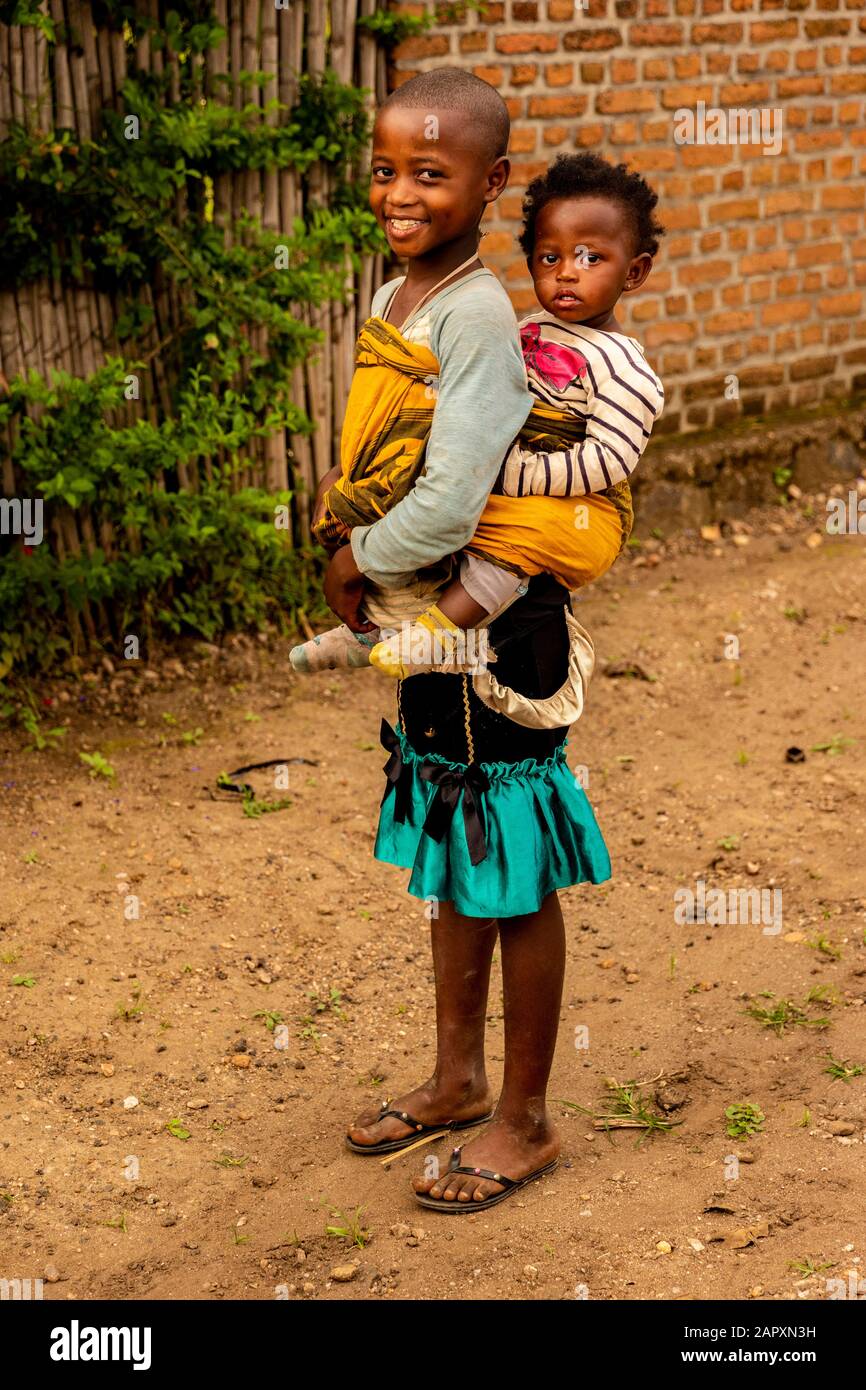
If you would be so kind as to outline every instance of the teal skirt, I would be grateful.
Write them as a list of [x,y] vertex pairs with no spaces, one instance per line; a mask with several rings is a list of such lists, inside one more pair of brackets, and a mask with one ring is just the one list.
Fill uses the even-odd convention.
[[373,857],[411,871],[408,893],[420,899],[452,903],[456,911],[468,917],[503,918],[535,913],[550,892],[583,882],[602,883],[612,876],[609,854],[585,793],[566,763],[564,741],[543,761],[531,757],[517,762],[456,763],[434,753],[419,756],[402,733],[382,721],[382,744],[392,752],[385,770],[388,781],[381,808]]

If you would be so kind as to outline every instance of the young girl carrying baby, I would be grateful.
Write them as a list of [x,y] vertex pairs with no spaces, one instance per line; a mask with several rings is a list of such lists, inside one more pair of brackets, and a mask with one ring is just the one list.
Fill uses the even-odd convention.
[[[409,892],[432,903],[431,931],[436,990],[438,1060],[431,1078],[350,1126],[346,1141],[356,1153],[392,1153],[425,1138],[490,1122],[482,1136],[453,1154],[446,1174],[413,1181],[418,1202],[449,1212],[492,1206],[556,1165],[560,1146],[544,1100],[556,1037],[564,966],[564,930],[557,889],[610,877],[610,860],[589,803],[565,761],[567,727],[579,715],[593,659],[591,643],[568,609],[568,593],[610,568],[632,526],[628,483],[662,403],[662,386],[614,315],[618,298],[646,281],[661,230],[652,218],[656,198],[640,178],[590,157],[563,158],[528,190],[522,241],[542,309],[521,325],[522,364],[506,295],[476,257],[480,216],[508,182],[508,113],[492,87],[455,69],[441,69],[406,82],[380,109],[375,126],[371,204],[394,250],[409,262],[406,278],[382,287],[360,334],[342,444],[342,468],[319,488],[315,531],[332,552],[325,595],[346,625],[295,655],[295,669],[371,663],[398,678],[398,728],[383,723],[383,742],[390,752],[374,856],[412,870]],[[498,937],[501,943],[505,1022],[504,1085],[494,1112],[484,1065],[484,1031],[491,958]],[[457,634],[485,622],[495,670],[461,671]]]

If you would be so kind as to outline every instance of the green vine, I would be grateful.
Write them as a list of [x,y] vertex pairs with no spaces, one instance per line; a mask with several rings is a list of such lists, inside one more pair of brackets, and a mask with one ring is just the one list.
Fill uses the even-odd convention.
[[[297,311],[346,297],[346,270],[385,246],[357,175],[369,128],[364,91],[342,84],[333,72],[301,77],[295,105],[232,103],[236,86],[247,91],[267,80],[258,72],[216,79],[219,95],[204,97],[196,61],[224,37],[205,3],[180,5],[168,13],[160,33],[132,5],[99,4],[94,22],[123,30],[128,49],[146,31],[182,59],[181,100],[168,103],[168,77],[133,71],[121,89],[122,111],[104,111],[97,138],[82,142],[68,129],[38,131],[13,123],[0,147],[0,289],[55,282],[104,291],[118,307],[115,334],[124,352],[84,379],[56,370],[46,382],[35,370],[0,385],[0,438],[11,431],[13,467],[20,495],[41,500],[45,516],[45,541],[31,546],[0,536],[0,681],[73,658],[91,642],[83,615],[96,613],[99,642],[113,651],[129,632],[143,639],[191,631],[211,640],[228,628],[290,622],[297,607],[309,607],[316,558],[275,522],[275,509],[287,511],[294,495],[237,486],[252,443],[282,431],[308,433],[315,427],[292,397],[293,370],[315,350],[321,337]],[[274,233],[246,214],[227,231],[214,216],[217,181],[224,173],[294,170],[305,184],[305,217]],[[126,401],[148,395],[155,358],[164,387],[157,418],[126,423]],[[66,508],[86,518],[86,547],[54,544]],[[0,6],[4,23],[40,24],[37,5],[21,0]],[[159,296],[171,291],[172,321],[158,322]],[[75,41],[57,26],[49,41]]]

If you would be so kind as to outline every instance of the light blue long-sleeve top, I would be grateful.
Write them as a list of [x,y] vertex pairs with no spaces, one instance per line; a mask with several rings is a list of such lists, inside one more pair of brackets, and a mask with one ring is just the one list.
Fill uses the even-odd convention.
[[[459,550],[471,539],[503,460],[533,405],[518,337],[516,317],[507,294],[491,271],[481,268],[437,293],[419,312],[429,319],[429,346],[439,363],[438,393],[425,458],[425,469],[411,491],[389,512],[372,525],[352,528],[350,542],[357,567],[374,582],[386,588],[402,586],[419,570]],[[371,313],[381,317],[403,279],[382,285],[372,300]],[[403,327],[410,339],[414,313]]]

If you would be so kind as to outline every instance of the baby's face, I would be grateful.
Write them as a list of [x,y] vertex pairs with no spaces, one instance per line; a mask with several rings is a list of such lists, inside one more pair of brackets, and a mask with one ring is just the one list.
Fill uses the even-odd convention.
[[634,234],[627,210],[618,202],[595,196],[550,200],[537,216],[533,251],[529,264],[536,295],[543,308],[561,320],[600,328],[611,316],[618,300],[631,281],[640,282],[649,270],[643,264],[650,258],[634,256]]

